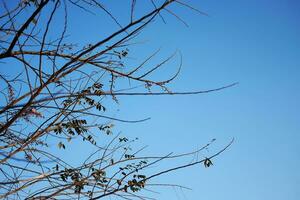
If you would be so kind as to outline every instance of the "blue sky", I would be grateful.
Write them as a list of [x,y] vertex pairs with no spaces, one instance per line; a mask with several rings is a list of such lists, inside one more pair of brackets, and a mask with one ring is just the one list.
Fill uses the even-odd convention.
[[[156,59],[157,62],[177,50],[182,54],[183,62],[181,74],[170,86],[172,91],[190,91],[210,89],[239,81],[237,86],[214,93],[189,96],[131,97],[119,97],[120,104],[111,107],[114,116],[126,119],[136,119],[151,117],[149,121],[137,124],[127,124],[117,123],[116,130],[129,137],[139,137],[140,145],[149,145],[144,154],[164,155],[169,152],[181,153],[193,150],[204,145],[215,137],[217,143],[207,152],[203,152],[203,156],[208,155],[223,147],[234,137],[236,141],[227,151],[213,160],[214,166],[209,168],[197,166],[154,179],[160,183],[175,183],[192,188],[192,191],[173,189],[159,189],[160,194],[153,195],[158,199],[165,199],[248,200],[282,199],[295,200],[300,197],[300,115],[300,19],[300,2],[295,0],[259,0],[245,1],[229,0],[225,1],[204,0],[202,1],[185,1],[197,9],[208,13],[208,17],[179,6],[171,8],[188,23],[189,28],[165,12],[166,25],[159,18],[135,40],[144,43],[131,46],[128,63],[140,61],[148,55],[161,48],[160,56]],[[69,39],[74,39],[81,43],[98,40],[99,36],[90,34],[100,30],[100,39],[119,27],[114,25],[105,26],[109,17],[98,13],[98,19],[88,21],[88,14],[78,18],[78,11],[70,12],[69,33],[72,33]],[[124,2],[107,5],[114,15],[119,18],[122,24],[128,23],[128,11]],[[153,77],[159,79],[165,78],[176,71],[179,60],[177,56],[171,63]],[[137,5],[143,11],[150,8],[143,6],[138,0]],[[78,148],[77,156],[82,150]]]
[[189,25],[188,29],[177,20],[171,20],[165,25],[159,22],[152,28],[147,29],[141,38],[150,40],[148,46],[161,47],[165,53],[179,48],[183,56],[183,69],[181,75],[172,86],[173,90],[192,90],[213,88],[233,82],[239,82],[238,86],[217,93],[193,96],[123,98],[121,102],[119,115],[130,118],[152,116],[151,121],[138,125],[122,125],[122,131],[139,137],[144,142],[150,145],[148,152],[154,151],[158,153],[171,151],[182,152],[198,147],[213,138],[217,138],[217,145],[225,145],[233,136],[236,142],[230,149],[214,161],[215,165],[208,169],[199,166],[157,179],[163,182],[174,182],[191,187],[194,191],[184,191],[164,190],[157,199],[204,199],[211,200],[226,199],[235,200],[242,199],[246,200],[254,199],[259,200],[270,199],[275,200],[284,199],[297,200],[300,195],[300,174],[298,170],[300,166],[300,125],[299,121],[300,101],[300,31],[299,12],[300,4],[296,1],[267,1],[188,1],[195,7],[209,14],[209,17],[200,16],[183,9],[174,9]]

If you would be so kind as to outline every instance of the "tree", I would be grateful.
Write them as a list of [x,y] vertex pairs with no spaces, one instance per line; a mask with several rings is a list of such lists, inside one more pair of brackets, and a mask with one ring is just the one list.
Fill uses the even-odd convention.
[[[53,199],[81,198],[98,199],[109,196],[117,196],[126,199],[142,198],[142,194],[150,179],[183,168],[202,163],[206,167],[210,167],[212,163],[212,158],[218,155],[231,145],[232,141],[217,153],[191,163],[184,163],[180,166],[176,166],[146,176],[147,168],[161,160],[176,159],[196,154],[210,145],[213,141],[203,147],[193,152],[179,155],[145,156],[139,156],[139,150],[134,151],[129,148],[129,144],[135,141],[117,134],[112,134],[113,122],[138,123],[148,119],[134,120],[129,120],[110,117],[107,109],[108,105],[104,105],[103,100],[111,97],[110,103],[118,103],[118,96],[151,95],[173,95],[206,93],[220,90],[233,86],[234,84],[219,88],[205,91],[183,92],[171,92],[167,86],[171,82],[178,76],[181,66],[181,62],[176,73],[166,80],[156,81],[149,77],[176,55],[174,54],[150,68],[144,67],[158,54],[157,50],[137,66],[133,67],[128,63],[129,48],[135,37],[139,34],[157,18],[164,19],[161,13],[166,12],[174,16],[181,21],[183,20],[169,9],[169,5],[181,6],[203,13],[183,2],[176,0],[168,0],[159,2],[149,1],[152,6],[151,10],[136,17],[137,8],[135,0],[130,1],[130,18],[127,24],[122,26],[118,19],[98,0],[23,0],[13,2],[6,1],[2,2],[0,35],[1,39],[0,54],[2,68],[5,67],[5,74],[0,74],[2,100],[0,114],[0,163],[1,167],[0,198]],[[83,12],[103,12],[118,26],[117,30],[99,40],[83,45],[68,40],[68,29],[69,15],[75,7]],[[81,165],[65,162],[63,153],[55,154],[56,149],[72,148],[71,140],[82,141],[82,148],[87,148],[95,150],[89,157],[82,158]],[[103,145],[99,145],[97,139],[109,136],[110,141]],[[131,86],[138,83],[145,85],[143,90]],[[10,68],[11,64],[16,66],[17,71]],[[125,81],[131,81],[124,90]]]

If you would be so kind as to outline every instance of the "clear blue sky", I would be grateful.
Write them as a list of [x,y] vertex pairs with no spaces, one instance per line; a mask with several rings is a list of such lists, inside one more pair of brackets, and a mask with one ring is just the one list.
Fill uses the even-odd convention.
[[[179,21],[165,13],[166,25],[158,17],[155,23],[146,29],[136,40],[146,42],[129,48],[133,63],[161,47],[160,59],[179,49],[183,58],[183,66],[181,74],[170,87],[174,91],[187,91],[211,89],[235,82],[240,82],[235,87],[214,93],[192,96],[136,97],[120,97],[120,105],[112,108],[114,116],[127,119],[135,119],[151,117],[149,121],[138,124],[117,124],[117,130],[130,137],[139,137],[141,145],[150,145],[144,152],[146,154],[163,155],[169,152],[181,153],[193,150],[216,138],[216,145],[208,152],[204,152],[203,156],[214,152],[226,144],[234,137],[236,142],[225,153],[213,160],[214,166],[210,168],[198,166],[179,171],[156,179],[157,182],[180,184],[192,188],[192,191],[183,191],[171,188],[160,190],[160,195],[153,195],[159,199],[175,199],[184,200],[188,199],[223,200],[298,200],[300,196],[300,53],[300,2],[296,0],[231,0],[223,1],[210,0],[196,1],[185,1],[201,11],[208,13],[208,17],[178,6],[172,9],[188,23],[190,27],[186,27]],[[79,18],[77,12],[70,12],[70,40],[75,38],[79,43],[100,38],[90,33],[101,32],[100,39],[105,35],[118,28],[117,26],[102,26],[110,18],[105,15],[97,19],[99,26],[95,25],[95,21],[87,21],[88,15]],[[106,4],[112,13],[121,18],[121,24],[128,22],[128,9],[123,6],[124,2],[119,1],[113,5]],[[175,58],[173,62],[153,78],[163,78],[175,72],[179,59]],[[147,10],[146,3],[144,9],[141,1],[137,1],[137,7]],[[84,32],[86,26],[90,32]],[[82,150],[78,149],[77,156]]]
[[233,88],[212,94],[179,97],[125,98],[121,100],[119,115],[130,118],[152,116],[151,121],[138,125],[122,125],[122,131],[139,137],[145,144],[149,144],[149,152],[165,153],[170,151],[183,152],[197,147],[216,137],[218,145],[226,144],[232,137],[236,138],[234,145],[226,152],[214,161],[215,165],[208,169],[199,166],[177,172],[175,174],[157,179],[163,182],[174,182],[191,187],[194,191],[184,191],[164,190],[157,199],[195,199],[218,200],[222,199],[233,200],[263,200],[267,199],[278,200],[286,199],[293,200],[299,199],[300,195],[300,80],[300,1],[287,0],[219,1],[203,1],[188,1],[195,7],[208,13],[210,17],[200,16],[183,9],[175,9],[180,16],[189,24],[189,29],[174,19],[169,21],[167,25],[159,22],[140,37],[149,41],[148,46],[161,47],[167,53],[179,49],[183,55],[183,70],[180,77],[173,86],[174,90],[194,90],[211,88],[237,81],[239,85]]

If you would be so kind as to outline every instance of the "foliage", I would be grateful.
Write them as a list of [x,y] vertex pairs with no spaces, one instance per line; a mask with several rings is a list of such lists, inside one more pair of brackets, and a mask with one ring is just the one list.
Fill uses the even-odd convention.
[[[119,119],[109,116],[109,104],[118,103],[118,96],[133,95],[174,95],[207,93],[223,89],[233,85],[205,91],[185,92],[171,92],[167,85],[175,79],[180,72],[181,62],[176,73],[168,79],[157,81],[150,78],[161,66],[166,65],[173,56],[167,58],[150,68],[145,66],[157,55],[158,51],[151,55],[138,65],[134,67],[127,63],[130,52],[130,45],[134,38],[139,34],[157,18],[164,20],[162,13],[166,12],[183,21],[168,8],[171,5],[184,7],[200,12],[187,4],[177,0],[157,1],[150,0],[151,10],[136,18],[137,6],[135,0],[130,1],[130,18],[128,24],[122,25],[114,15],[98,0],[21,0],[19,1],[4,1],[1,15],[0,38],[0,58],[2,67],[5,67],[6,73],[0,74],[1,88],[0,133],[0,163],[1,169],[0,198],[41,199],[70,199],[77,198],[98,199],[109,196],[122,197],[126,199],[143,198],[139,192],[146,192],[145,187],[150,186],[149,180],[160,175],[201,163],[206,167],[210,167],[212,163],[211,159],[225,150],[231,143],[215,154],[207,158],[167,169],[153,174],[147,174],[147,168],[163,160],[167,160],[194,155],[208,147],[211,143],[194,152],[177,155],[170,154],[163,156],[139,156],[140,150],[131,150],[131,144],[137,140],[132,140],[118,134],[113,133],[114,122],[137,123],[148,119],[134,120]],[[84,13],[102,12],[109,16],[119,29],[102,39],[86,44],[80,44],[69,41],[68,16],[75,8]],[[90,155],[74,163],[66,161],[63,152],[80,140],[83,144],[80,148],[87,148],[94,151]],[[122,90],[118,89],[120,84],[124,85],[124,80],[131,81],[127,88]],[[109,141],[105,144],[97,144],[103,137],[109,137]],[[103,100],[111,97],[112,101],[105,105]],[[144,88],[135,90],[137,85],[143,84]]]

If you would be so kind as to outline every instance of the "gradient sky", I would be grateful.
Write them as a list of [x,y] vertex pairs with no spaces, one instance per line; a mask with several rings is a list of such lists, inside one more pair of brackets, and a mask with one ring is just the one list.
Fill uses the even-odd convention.
[[[169,86],[174,91],[190,91],[211,89],[239,81],[237,86],[214,93],[189,96],[131,97],[123,97],[119,99],[120,105],[114,107],[114,116],[126,119],[139,119],[151,117],[149,121],[137,124],[127,124],[117,123],[116,129],[129,137],[139,137],[141,145],[149,145],[144,154],[164,155],[169,152],[180,153],[191,151],[204,145],[215,137],[217,142],[208,152],[204,152],[200,156],[212,154],[224,146],[234,137],[236,141],[227,151],[213,160],[214,166],[209,168],[198,166],[186,169],[155,179],[156,182],[178,184],[192,188],[192,191],[175,189],[159,189],[160,194],[153,194],[158,199],[175,199],[184,200],[188,199],[223,200],[283,200],[298,200],[300,196],[300,41],[300,2],[296,0],[231,0],[223,1],[209,0],[185,2],[208,14],[208,17],[179,6],[173,7],[173,11],[189,24],[189,28],[165,12],[166,25],[158,17],[155,23],[147,28],[136,40],[146,42],[129,48],[132,60],[141,59],[161,47],[161,59],[177,50],[181,52],[183,59],[181,75]],[[79,43],[100,38],[92,37],[88,33],[100,29],[104,36],[119,27],[103,27],[104,20],[110,20],[107,16],[99,19],[99,27],[94,25],[94,21],[87,21],[85,17],[79,17],[75,12],[70,14],[69,32]],[[114,15],[121,19],[121,23],[128,22],[128,10],[124,8],[125,1],[112,5],[106,4]],[[164,68],[154,78],[164,78],[175,72],[179,60],[177,56],[172,63]],[[142,1],[137,1],[137,6],[143,10],[149,9],[142,6]],[[74,29],[79,27],[83,30],[77,33]],[[85,32],[85,27],[89,27],[89,32]],[[181,163],[175,161],[174,166]]]
[[216,87],[238,81],[239,85],[223,91],[204,95],[177,97],[125,98],[121,100],[120,115],[129,118],[152,116],[151,121],[138,125],[124,125],[123,131],[138,136],[145,144],[149,144],[148,152],[166,153],[170,151],[179,152],[185,152],[200,146],[213,138],[217,138],[216,145],[224,145],[234,136],[235,142],[229,150],[214,160],[214,167],[207,169],[198,166],[178,172],[158,179],[162,182],[172,182],[191,187],[193,191],[163,190],[158,199],[195,199],[218,200],[222,199],[231,200],[263,200],[267,199],[278,200],[286,199],[293,200],[299,199],[300,195],[300,104],[300,2],[295,0],[277,0],[227,1],[205,0],[203,1],[188,1],[191,5],[209,14],[209,17],[201,16],[183,9],[174,10],[189,24],[188,29],[178,21],[172,20],[165,25],[159,22],[153,29],[148,29],[142,38],[150,39],[150,46],[161,47],[166,52],[170,53],[176,49],[180,50],[183,56],[183,68],[180,76],[172,87],[176,91],[206,89]]

